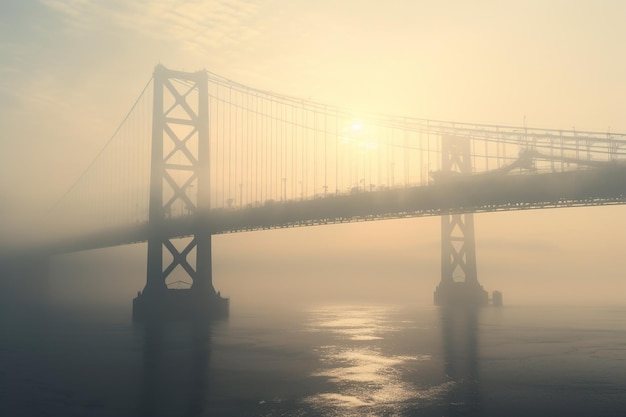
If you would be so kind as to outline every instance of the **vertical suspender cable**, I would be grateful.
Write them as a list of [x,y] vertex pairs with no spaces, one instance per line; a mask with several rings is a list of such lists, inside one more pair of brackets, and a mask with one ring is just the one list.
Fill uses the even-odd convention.
[[339,125],[339,118],[338,109],[335,109],[335,194],[339,193],[340,188],[339,177],[340,179],[339,172],[339,131],[338,133]]
[[327,142],[328,138],[327,131],[327,124],[328,114],[326,106],[324,106],[324,114],[323,112],[324,120],[324,197],[326,197],[327,192],[328,188],[327,179],[328,181],[327,174],[327,161],[328,157],[327,152]]
[[232,155],[233,133],[233,114],[234,108],[232,100],[232,84],[229,84],[229,103],[228,101],[229,109],[228,148],[228,194],[227,205],[231,206],[232,202],[231,189],[233,164]]
[[253,136],[255,153],[254,163],[255,181],[255,202],[259,202],[259,188],[260,190],[259,181],[260,177],[259,175],[260,151],[260,138],[259,123],[260,119],[259,114],[259,101],[258,94],[255,93],[255,103],[254,126],[254,132]]
[[302,199],[304,198],[305,176],[305,171],[306,163],[305,159],[306,151],[306,133],[307,129],[306,122],[306,116],[305,112],[304,101],[302,101],[300,109],[300,116],[299,141],[300,153],[297,157],[301,160],[301,164],[299,166],[299,175],[300,179],[299,184],[298,194]]
[[317,139],[318,135],[317,128],[317,116],[318,114],[316,110],[314,110],[313,117],[313,188],[312,193],[313,191],[313,197],[315,197],[317,190],[317,164],[318,166],[317,157]]
[[222,209],[225,207],[226,193],[226,148],[227,114],[227,108],[225,96],[225,86],[221,85],[222,92],[222,96],[220,104],[222,108],[222,119],[221,133],[222,131],[221,140],[221,156],[220,163],[221,193],[221,198],[220,200]]
[[265,100],[265,108],[263,114],[263,118],[265,126],[264,145],[264,154],[265,166],[263,169],[263,173],[265,176],[264,187],[265,193],[264,198],[262,195],[262,200],[265,201],[270,197],[268,197],[269,183],[269,156],[268,149],[269,127],[269,123],[268,116],[269,112],[267,109],[267,105],[268,99],[266,95]]

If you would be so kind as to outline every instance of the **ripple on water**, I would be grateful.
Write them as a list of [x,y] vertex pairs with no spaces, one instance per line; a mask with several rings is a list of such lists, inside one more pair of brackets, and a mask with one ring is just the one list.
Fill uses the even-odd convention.
[[375,415],[400,412],[410,403],[412,408],[416,406],[416,401],[427,404],[442,396],[450,387],[448,383],[425,389],[418,389],[413,382],[403,380],[403,370],[413,362],[432,360],[428,354],[404,355],[395,355],[385,349],[384,339],[394,332],[402,330],[404,324],[391,320],[391,313],[395,310],[378,307],[336,307],[312,311],[308,326],[309,331],[326,332],[334,343],[319,346],[316,350],[320,360],[320,367],[311,376],[325,378],[331,388],[326,392],[321,392],[306,398],[305,402],[323,415]]

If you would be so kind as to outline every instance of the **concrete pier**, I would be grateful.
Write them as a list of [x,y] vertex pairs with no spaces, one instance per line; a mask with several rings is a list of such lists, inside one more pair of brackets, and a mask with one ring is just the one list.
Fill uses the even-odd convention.
[[486,292],[480,284],[469,281],[463,282],[442,281],[438,286],[434,294],[434,303],[439,306],[485,306],[488,304],[489,298],[487,291]]
[[229,299],[221,297],[218,293],[214,295],[193,290],[194,289],[169,289],[159,292],[139,294],[133,301],[133,321],[139,321],[143,322],[150,321],[209,321],[227,318],[229,313]]

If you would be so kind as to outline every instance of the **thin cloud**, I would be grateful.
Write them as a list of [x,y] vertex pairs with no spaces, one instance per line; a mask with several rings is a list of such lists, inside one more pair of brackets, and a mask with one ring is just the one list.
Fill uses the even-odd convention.
[[252,22],[258,19],[265,0],[248,1],[244,0],[207,2],[203,1],[174,1],[168,0],[152,1],[148,4],[122,1],[96,2],[81,0],[60,1],[56,0],[42,0],[42,4],[62,16],[69,30],[74,32],[95,31],[110,31],[116,28],[126,30],[148,38],[170,40],[180,43],[186,49],[205,51],[213,49],[231,47],[248,41],[259,33],[250,29]]

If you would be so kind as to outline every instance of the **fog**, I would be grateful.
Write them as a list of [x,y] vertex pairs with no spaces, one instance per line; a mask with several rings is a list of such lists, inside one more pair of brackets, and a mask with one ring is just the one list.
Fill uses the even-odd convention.
[[[155,0],[145,1],[26,0],[0,2],[0,352],[0,415],[150,415],[315,415],[618,416],[626,411],[625,344],[626,284],[624,262],[626,205],[526,210],[529,206],[609,202],[626,194],[622,163],[626,148],[614,138],[626,138],[626,2],[585,0],[392,0]],[[152,76],[162,68],[209,76],[209,128],[193,132],[196,117],[180,106],[167,123],[175,125],[163,153],[177,154],[175,136],[196,146],[208,129],[210,163],[196,163],[183,151],[164,164],[163,172],[177,170],[188,188],[160,173],[165,198],[162,224],[147,224],[154,98]],[[188,235],[174,244],[182,248],[199,228],[221,232],[276,226],[287,218],[294,225],[402,215],[409,213],[429,216],[216,234],[212,236],[212,282],[221,297],[204,304],[196,291],[159,292],[160,281],[146,290],[148,237]],[[509,207],[523,210],[474,213],[477,280],[487,292],[502,291],[504,307],[434,306],[434,293],[442,277],[442,220],[436,210],[501,209]],[[444,175],[443,140],[430,129],[434,120],[458,138],[464,122],[490,132],[472,142],[474,177]],[[180,263],[165,281],[173,287],[191,285]],[[187,81],[177,80],[179,94],[202,101]],[[195,204],[215,210],[212,217],[193,217]],[[229,306],[229,320],[204,322],[205,314],[223,316]],[[177,254],[162,247],[164,269]],[[194,317],[202,320],[148,320],[162,314],[169,319]],[[579,140],[588,130],[603,140]],[[239,161],[260,151],[260,162]],[[164,108],[178,100],[171,89]],[[201,194],[209,170],[209,196]],[[189,245],[191,268],[198,249]],[[533,152],[518,152],[532,141]]]
[[[447,120],[555,128],[625,131],[626,58],[618,52],[626,40],[622,18],[626,13],[624,3],[582,1],[562,2],[482,2],[477,5],[459,1],[431,4],[420,2],[297,2],[260,0],[248,2],[158,2],[152,7],[113,2],[102,5],[80,2],[4,2],[0,8],[3,59],[0,86],[0,194],[0,229],[3,251],[9,251],[23,242],[54,240],[39,221],[94,159],[160,62],[174,69],[193,71],[204,68],[255,87],[353,109]],[[213,236],[213,277],[215,288],[231,299],[232,308],[245,305],[314,304],[328,302],[430,303],[440,276],[440,219],[434,217],[219,235]],[[621,249],[626,207],[617,206],[483,214],[475,215],[478,276],[486,291],[502,290],[506,304],[624,304],[625,289]],[[51,265],[50,300],[56,306],[113,305],[130,310],[130,300],[145,284],[146,244],[54,256]]]
[[[399,306],[432,304],[433,292],[440,279],[440,219],[436,217],[419,218],[238,233],[213,236],[213,280],[215,289],[231,299],[231,309],[237,311],[253,309],[302,308],[337,302],[355,304],[380,303]],[[618,232],[611,226],[589,218],[585,224],[576,223],[572,220],[596,212],[601,217],[621,214],[621,207],[561,209],[530,212],[491,213],[475,215],[478,273],[479,281],[487,291],[498,290],[504,292],[505,305],[623,305],[626,288],[619,259],[619,248],[609,244]],[[126,309],[130,316],[130,301],[145,286],[147,245],[138,244],[58,256],[51,262],[50,301],[56,307],[72,309],[87,307]],[[173,279],[189,280],[182,274]],[[572,236],[586,236],[578,241]]]

